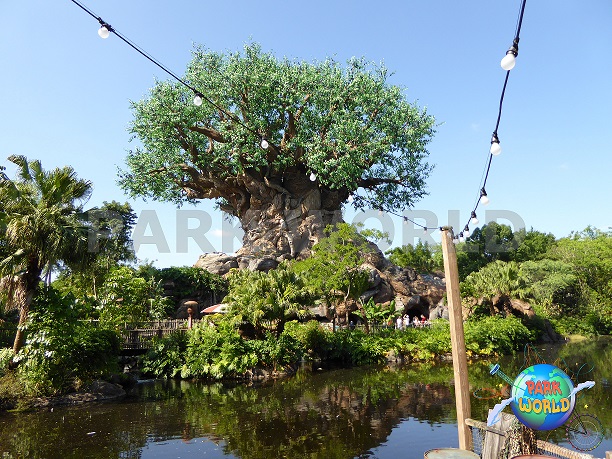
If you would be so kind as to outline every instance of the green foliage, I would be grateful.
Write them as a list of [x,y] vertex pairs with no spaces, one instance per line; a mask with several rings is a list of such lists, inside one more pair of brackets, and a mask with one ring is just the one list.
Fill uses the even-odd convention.
[[[88,257],[88,233],[83,220],[83,205],[89,199],[92,189],[91,182],[77,178],[74,170],[70,167],[45,171],[39,161],[28,161],[26,157],[13,155],[7,158],[18,167],[17,177],[11,181],[2,171],[0,178],[0,251],[4,253],[0,261],[0,292],[4,298],[4,307],[20,309],[20,325],[24,325],[32,299],[38,288],[43,270],[49,275],[57,263],[75,263]],[[15,338],[14,350],[19,351],[23,341],[23,335],[19,330]]]
[[329,331],[325,330],[316,320],[311,320],[302,324],[296,321],[287,322],[283,334],[293,337],[296,341],[300,342],[306,354],[313,358],[320,358],[324,357],[328,348],[329,338],[328,340]]
[[81,300],[94,303],[97,298],[97,290],[103,283],[107,274],[112,268],[122,264],[134,262],[136,258],[131,237],[131,233],[137,217],[132,208],[128,203],[121,204],[115,201],[109,202],[105,201],[101,207],[88,210],[84,215],[84,224],[88,232],[88,255],[75,262],[65,263],[61,268],[59,277],[54,283],[54,287],[58,288],[65,293],[71,293]]
[[312,247],[312,257],[294,264],[294,270],[305,278],[308,284],[320,298],[330,305],[335,305],[341,300],[355,299],[363,317],[367,316],[360,301],[360,297],[367,289],[368,285],[369,271],[360,268],[364,261],[364,257],[370,250],[367,240],[360,234],[355,227],[346,223],[340,223],[326,228],[327,236]]
[[212,326],[205,322],[201,322],[188,333],[188,339],[186,357],[186,361],[181,370],[181,377],[188,378],[221,379],[225,377],[239,377],[258,364],[257,354],[249,348],[249,342],[243,339],[238,332],[229,321],[223,321],[217,326]]
[[230,287],[229,292],[224,301],[231,305],[231,314],[249,322],[261,333],[270,323],[274,325],[277,336],[281,334],[286,321],[295,318],[307,318],[310,314],[308,307],[312,304],[313,298],[310,289],[306,283],[303,276],[295,271],[290,264],[284,263],[266,273],[258,271],[240,270],[235,270],[229,278]]
[[151,347],[141,360],[141,370],[143,374],[152,375],[156,377],[176,377],[185,363],[185,355],[187,347],[187,334],[180,332],[175,332],[161,338],[155,337]]
[[369,323],[376,324],[387,324],[391,320],[392,320],[399,314],[396,310],[396,305],[394,299],[385,307],[381,304],[376,304],[371,297],[364,306],[366,312],[366,316]]
[[410,244],[388,250],[385,254],[389,255],[389,260],[396,265],[405,268],[410,267],[421,273],[429,273],[434,271],[443,269],[443,265],[442,258],[436,256],[437,253],[441,251],[440,246],[431,246],[426,242],[419,240],[414,247]]
[[612,334],[612,232],[604,232],[588,227],[583,232],[574,234],[569,238],[560,240],[555,250],[551,251],[551,255],[563,261],[571,263],[575,266],[586,307],[582,313],[593,326],[597,334]]
[[100,323],[111,326],[119,326],[125,323],[136,323],[149,320],[157,320],[165,318],[173,310],[173,304],[169,299],[163,296],[163,290],[159,282],[154,279],[147,279],[138,276],[135,269],[125,266],[119,266],[112,269],[108,274],[104,283],[100,288]]
[[520,264],[520,275],[524,283],[524,296],[531,298],[544,308],[546,315],[550,318],[559,316],[563,314],[570,314],[577,311],[581,300],[579,280],[572,265],[559,261],[547,259],[537,261],[528,261]]
[[541,259],[553,248],[556,243],[555,235],[548,233],[548,234],[533,230],[533,228],[527,231],[523,228],[514,233],[514,238],[517,242],[518,245],[516,251],[512,255],[512,260],[517,262],[536,261]]
[[3,376],[5,371],[8,369],[9,365],[12,360],[14,356],[13,350],[10,348],[0,348],[0,376]]
[[476,228],[466,242],[457,245],[457,256],[460,279],[464,279],[471,273],[477,271],[489,263],[496,261],[508,261],[522,262],[530,260],[539,260],[545,257],[546,253],[554,247],[555,243],[554,235],[542,233],[532,229],[528,231],[521,229],[515,232],[509,226],[491,222],[480,228]]
[[[409,207],[424,194],[424,182],[432,167],[423,161],[427,155],[426,146],[433,134],[434,119],[406,100],[403,89],[387,84],[387,68],[370,65],[361,59],[351,59],[344,68],[331,59],[315,64],[277,58],[251,43],[243,51],[227,55],[196,48],[184,77],[215,103],[216,107],[206,102],[199,107],[192,104],[193,94],[182,85],[169,81],[156,83],[149,98],[133,104],[134,119],[130,130],[144,147],[130,152],[126,160],[128,170],[121,172],[120,185],[133,196],[142,196],[179,203],[197,198],[219,199],[230,213],[240,216],[241,192],[249,192],[241,174],[247,172],[252,177],[262,170],[270,181],[276,181],[286,172],[299,173],[308,185],[304,169],[317,174],[317,185],[330,190],[342,190],[345,198],[360,185],[369,190],[373,202],[393,208]],[[356,198],[354,205],[361,208],[372,204]],[[264,136],[272,146],[265,150],[259,146]],[[216,105],[234,114],[231,118],[219,110]],[[248,128],[233,119],[238,116]]]
[[522,349],[524,345],[535,339],[534,332],[530,331],[518,318],[510,316],[505,318],[497,316],[496,316],[467,321],[465,325],[465,335],[466,349],[475,354],[509,354],[515,351]]
[[477,271],[489,263],[496,261],[511,261],[513,252],[517,249],[519,243],[515,240],[511,227],[494,222],[490,222],[481,228],[476,228],[466,242],[457,245],[457,256],[459,273],[460,279],[464,279],[471,273]]
[[461,284],[462,294],[469,297],[490,299],[497,295],[517,296],[523,287],[523,283],[519,273],[519,265],[515,262],[505,262],[497,260],[486,265],[476,272],[471,273]]
[[108,372],[117,370],[117,359],[120,349],[119,336],[111,330],[95,328],[89,321],[80,321],[80,311],[72,296],[61,296],[54,288],[42,290],[35,300],[27,327],[27,339],[25,345],[16,356],[18,363],[18,375],[23,382],[28,393],[47,395],[62,393],[78,388],[81,384],[99,377]]
[[176,300],[184,298],[199,296],[209,292],[213,292],[221,296],[226,295],[228,288],[228,283],[223,277],[200,268],[183,266],[185,267],[172,267],[156,270],[150,274],[162,284],[169,282],[173,282],[173,293]]

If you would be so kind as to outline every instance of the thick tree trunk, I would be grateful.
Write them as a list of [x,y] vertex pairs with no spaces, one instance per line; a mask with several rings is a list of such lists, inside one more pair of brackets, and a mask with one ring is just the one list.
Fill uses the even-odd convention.
[[16,355],[24,345],[25,337],[24,328],[27,322],[30,307],[39,284],[40,280],[41,269],[36,269],[35,272],[27,271],[20,280],[18,288],[16,290],[15,295],[16,303],[18,306],[20,314],[18,326],[14,342],[13,349],[14,354]]
[[238,252],[238,256],[265,257],[275,258],[280,261],[284,259],[300,259],[309,256],[311,247],[324,237],[324,227],[343,221],[340,209],[324,209],[321,203],[321,196],[318,189],[312,189],[308,194],[301,198],[293,198],[281,193],[275,193],[269,201],[260,200],[252,198],[250,207],[239,217],[244,231],[243,246]]
[[237,253],[238,257],[273,258],[280,262],[285,259],[304,258],[309,256],[311,247],[324,237],[325,226],[342,222],[341,204],[346,196],[340,192],[333,192],[324,189],[303,174],[294,174],[274,183],[264,177],[251,177],[251,180],[244,180],[248,193],[237,206],[239,200],[234,200],[232,209],[239,219],[244,231],[243,246]]
[[26,324],[29,310],[29,307],[20,307],[20,314],[19,321],[13,347],[13,353],[16,355],[23,346],[25,338],[25,334],[23,328]]

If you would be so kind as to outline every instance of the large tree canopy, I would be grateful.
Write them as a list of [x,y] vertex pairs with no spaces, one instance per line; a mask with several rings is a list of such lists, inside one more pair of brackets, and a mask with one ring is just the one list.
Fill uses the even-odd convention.
[[[434,118],[407,100],[402,89],[388,83],[388,70],[383,66],[370,65],[362,59],[351,59],[344,67],[331,59],[316,64],[278,58],[262,51],[258,45],[246,45],[242,53],[220,54],[196,48],[184,79],[204,94],[204,103],[199,107],[192,103],[194,93],[176,82],[158,82],[151,90],[150,96],[133,104],[134,119],[130,129],[143,146],[128,153],[126,170],[120,172],[120,185],[132,195],[178,203],[208,198],[216,200],[223,210],[239,218],[245,231],[245,244],[258,245],[258,250],[295,254],[322,237],[325,226],[339,219],[332,216],[353,193],[353,206],[401,210],[411,206],[425,194],[425,181],[432,167],[425,160],[428,154],[426,147],[433,134]],[[283,229],[295,233],[289,239],[279,236]],[[316,221],[304,222],[313,213]],[[269,146],[262,149],[262,139],[266,139]],[[270,241],[270,231],[279,237]]]

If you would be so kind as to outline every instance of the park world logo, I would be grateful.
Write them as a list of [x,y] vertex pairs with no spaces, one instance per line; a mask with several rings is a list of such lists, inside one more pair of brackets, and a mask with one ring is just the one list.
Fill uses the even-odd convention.
[[501,371],[499,364],[490,365],[490,374],[498,376],[509,384],[511,389],[510,397],[495,405],[488,417],[486,424],[490,426],[498,422],[502,410],[509,405],[517,419],[523,424],[531,429],[545,431],[552,430],[565,425],[568,439],[575,448],[584,451],[593,449],[600,443],[603,437],[603,429],[599,420],[595,416],[575,413],[576,397],[579,391],[595,386],[595,381],[586,381],[575,386],[570,377],[561,369],[551,364],[542,363],[529,366],[521,371],[519,375],[513,380]]

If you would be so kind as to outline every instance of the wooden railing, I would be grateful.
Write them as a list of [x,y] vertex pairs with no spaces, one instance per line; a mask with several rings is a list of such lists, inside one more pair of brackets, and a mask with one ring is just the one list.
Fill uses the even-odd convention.
[[[188,321],[184,319],[179,319],[175,320],[152,321],[135,324],[125,324],[123,329],[120,333],[123,343],[123,350],[136,351],[148,350],[151,346],[154,338],[160,338],[171,334],[177,332],[181,333],[186,331],[188,326]],[[193,319],[191,324],[195,325],[199,320]]]

